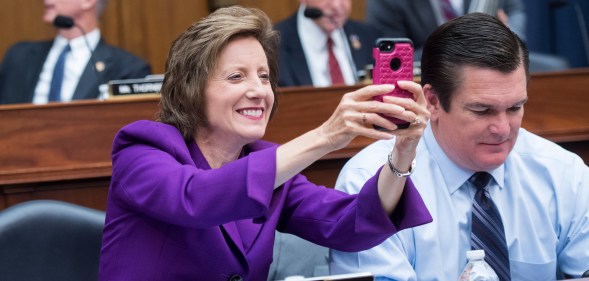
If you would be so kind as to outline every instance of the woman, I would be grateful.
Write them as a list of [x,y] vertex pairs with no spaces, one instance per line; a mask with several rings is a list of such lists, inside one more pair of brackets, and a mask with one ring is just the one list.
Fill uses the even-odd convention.
[[[344,147],[357,135],[387,140],[397,134],[398,140],[391,159],[393,165],[407,170],[415,156],[415,149],[425,126],[421,121],[406,130],[395,131],[396,127],[377,114],[382,113],[405,120],[425,120],[429,118],[421,88],[411,81],[400,85],[416,94],[418,102],[408,99],[387,99],[385,103],[371,101],[373,96],[391,91],[392,86],[370,86],[345,95],[330,119],[316,129],[280,146],[260,140],[277,103],[275,88],[278,74],[276,57],[278,38],[267,17],[260,10],[232,7],[219,10],[192,26],[175,40],[169,53],[161,99],[160,122],[140,121],[128,125],[116,135],[113,147],[113,174],[109,193],[100,267],[100,280],[266,280],[271,261],[275,230],[291,233],[321,245],[343,250],[356,251],[372,247],[399,230],[431,221],[431,217],[411,182],[404,177],[395,176],[388,166],[366,184],[362,193],[353,196],[310,183],[299,172],[325,154]],[[386,132],[371,129],[373,124],[390,129]]]

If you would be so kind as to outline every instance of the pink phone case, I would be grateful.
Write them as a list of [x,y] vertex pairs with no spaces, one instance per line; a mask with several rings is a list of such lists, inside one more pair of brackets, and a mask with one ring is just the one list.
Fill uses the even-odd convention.
[[[397,81],[404,80],[413,81],[413,63],[414,51],[412,41],[407,38],[379,38],[376,42],[373,52],[375,63],[373,70],[373,84],[392,84],[397,86]],[[385,94],[395,96],[407,98],[413,98],[413,94],[410,92],[397,87],[392,92]],[[401,128],[405,128],[410,125],[406,121],[395,118],[384,116],[389,120],[396,124]],[[374,100],[383,101],[383,95],[375,96]]]

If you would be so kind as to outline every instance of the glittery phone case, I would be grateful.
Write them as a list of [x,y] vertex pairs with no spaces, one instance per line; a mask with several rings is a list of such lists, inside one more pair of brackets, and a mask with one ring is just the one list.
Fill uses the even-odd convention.
[[[407,98],[413,98],[413,94],[410,92],[397,87],[397,82],[401,80],[413,81],[413,70],[414,48],[411,40],[407,38],[379,38],[376,42],[373,51],[373,55],[375,63],[373,70],[373,84],[394,84],[396,87],[392,92],[375,97],[374,99],[382,102],[384,95],[389,95]],[[406,121],[395,118],[383,116],[399,126],[399,128],[406,128],[410,125]]]

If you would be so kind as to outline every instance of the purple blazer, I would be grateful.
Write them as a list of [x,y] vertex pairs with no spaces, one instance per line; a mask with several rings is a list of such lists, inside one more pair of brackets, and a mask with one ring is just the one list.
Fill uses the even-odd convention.
[[113,170],[108,199],[100,263],[99,280],[240,280],[266,280],[272,257],[275,230],[295,234],[314,243],[344,251],[361,251],[377,245],[399,230],[431,222],[431,217],[413,184],[408,180],[398,208],[390,218],[381,207],[377,192],[377,177],[370,179],[358,195],[349,195],[336,190],[312,184],[302,175],[295,176],[274,191],[276,163],[276,144],[258,141],[246,146],[240,158],[217,169],[211,169],[195,142],[186,143],[176,127],[152,121],[137,121],[121,129],[115,137],[112,154]]

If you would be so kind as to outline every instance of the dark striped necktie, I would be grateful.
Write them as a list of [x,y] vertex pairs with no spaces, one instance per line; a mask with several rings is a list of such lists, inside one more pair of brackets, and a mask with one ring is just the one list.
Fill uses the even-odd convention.
[[491,178],[490,174],[486,172],[476,172],[469,180],[477,189],[472,210],[472,224],[471,247],[474,251],[481,249],[485,251],[485,260],[494,270],[499,277],[501,281],[510,280],[510,269],[509,258],[504,229],[500,214],[489,194],[488,189],[488,184]]

